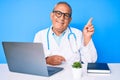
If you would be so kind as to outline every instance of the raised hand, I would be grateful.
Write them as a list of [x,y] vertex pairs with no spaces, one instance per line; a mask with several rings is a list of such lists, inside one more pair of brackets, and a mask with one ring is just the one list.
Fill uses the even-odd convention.
[[94,32],[94,25],[93,27],[92,22],[93,18],[90,18],[85,26],[83,30],[84,42],[85,47],[89,42]]

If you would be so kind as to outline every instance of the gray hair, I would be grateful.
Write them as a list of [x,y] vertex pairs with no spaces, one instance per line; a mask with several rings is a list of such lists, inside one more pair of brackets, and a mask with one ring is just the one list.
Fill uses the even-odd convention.
[[53,9],[54,12],[55,7],[60,4],[64,4],[68,6],[70,9],[70,15],[72,15],[72,9],[70,5],[66,2],[58,2]]

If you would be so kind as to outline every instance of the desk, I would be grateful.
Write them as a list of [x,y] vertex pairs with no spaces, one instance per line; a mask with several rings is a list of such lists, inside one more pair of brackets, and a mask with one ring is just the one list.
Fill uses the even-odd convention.
[[[64,67],[64,70],[55,74],[54,75],[49,77],[45,77],[33,75],[19,73],[11,72],[9,70],[7,64],[0,64],[0,80],[74,80],[72,76],[72,73],[71,66],[67,65],[63,64],[65,65],[61,65],[61,67]],[[110,63],[109,65],[108,63],[110,70],[111,68],[111,74],[104,75],[102,74],[103,75],[98,74],[100,75],[96,74],[88,74],[86,71],[86,67],[84,67],[83,73],[84,73],[82,77],[82,80],[116,80],[120,79],[120,63]]]

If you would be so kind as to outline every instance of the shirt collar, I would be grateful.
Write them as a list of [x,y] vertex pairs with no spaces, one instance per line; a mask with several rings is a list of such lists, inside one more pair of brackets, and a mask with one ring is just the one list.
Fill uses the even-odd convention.
[[[64,35],[67,31],[68,27],[64,32],[63,30],[63,33],[59,36],[57,37],[61,37],[64,36]],[[51,31],[52,35],[57,36],[53,31],[51,26]]]

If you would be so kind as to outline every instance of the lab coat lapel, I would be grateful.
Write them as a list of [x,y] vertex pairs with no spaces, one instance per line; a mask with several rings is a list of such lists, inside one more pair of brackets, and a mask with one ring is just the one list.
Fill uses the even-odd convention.
[[53,36],[53,32],[51,28],[49,36],[50,46],[51,50],[58,50],[59,48],[59,47],[55,40]]
[[[66,46],[68,46],[69,45],[69,42],[68,42],[68,34],[69,34],[69,29],[67,28],[67,29],[63,37],[62,36],[61,43],[60,43],[60,47],[62,49],[62,48],[65,48],[66,49]],[[65,45],[67,45],[65,46]],[[68,48],[68,47],[67,47]],[[67,49],[68,50],[68,49]]]

